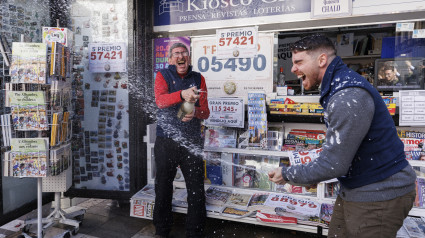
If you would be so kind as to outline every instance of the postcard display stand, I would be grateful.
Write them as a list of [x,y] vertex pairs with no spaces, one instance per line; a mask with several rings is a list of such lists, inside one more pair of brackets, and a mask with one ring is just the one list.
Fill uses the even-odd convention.
[[[73,235],[78,232],[80,223],[84,216],[85,210],[79,210],[68,214],[61,210],[61,193],[67,191],[72,184],[71,136],[72,128],[71,120],[73,113],[71,82],[72,54],[69,46],[58,41],[39,43],[13,42],[11,52],[4,52],[6,56],[10,58],[10,69],[5,71],[7,65],[3,62],[3,75],[5,80],[2,85],[5,93],[4,108],[10,108],[10,113],[1,115],[2,135],[2,146],[5,151],[3,161],[3,176],[37,178],[37,219],[26,220],[23,232],[28,232],[32,224],[37,224],[37,237],[43,237],[43,228],[47,228],[57,222],[74,227],[70,231]],[[46,218],[42,218],[42,192],[55,192],[55,208]]]
[[[240,132],[238,138],[225,130],[233,128],[219,128],[210,133],[208,126],[205,132],[205,139],[206,177],[207,211],[208,217],[249,223],[322,234],[326,236],[332,209],[339,186],[336,179],[322,182],[318,184],[316,189],[294,186],[288,187],[270,184],[260,178],[262,173],[274,167],[288,165],[285,161],[289,160],[291,164],[302,163],[315,157],[320,150],[308,149],[310,154],[306,155],[289,151],[274,151],[270,149],[254,149],[244,146],[242,141],[250,136]],[[154,199],[155,195],[153,189],[155,177],[155,167],[153,150],[155,141],[155,132],[156,124],[147,125],[147,135],[143,138],[147,145],[148,185],[131,198],[131,216],[149,219],[153,219]],[[292,208],[295,213],[291,214],[284,214],[288,211],[267,210],[263,203],[259,205],[258,210],[266,209],[264,213],[270,213],[275,215],[258,213],[253,217],[250,207],[254,203],[253,209],[256,210],[254,194],[268,194],[280,199],[289,200],[285,207]],[[241,206],[229,203],[229,199],[224,203],[208,204],[208,194],[212,192],[216,198],[218,193],[224,196],[224,191],[216,192],[220,189],[227,189],[227,193],[239,195],[248,194],[253,195],[247,209],[246,204]],[[290,122],[280,123],[280,127],[284,127],[285,138],[289,139],[288,135],[300,128],[311,131],[326,131],[324,123],[303,123],[300,117],[300,122]],[[177,197],[179,188],[186,188],[182,175],[178,173],[174,181],[173,211],[183,213],[187,211]],[[319,206],[320,214],[316,219],[320,220],[306,219],[299,215],[305,215],[306,210],[302,210],[305,206],[296,207],[297,203],[312,207]],[[318,103],[320,97],[312,96],[293,96],[287,98],[302,103]],[[424,216],[423,205],[418,205],[410,211],[409,216]],[[404,128],[398,126],[398,130],[408,131],[415,130],[423,131],[421,135],[425,135],[425,128],[414,127]],[[408,160],[416,168],[425,168],[424,161]],[[232,148],[223,148],[223,145],[229,145],[232,139],[237,139],[237,146]],[[222,163],[217,168],[221,173],[214,169],[214,164],[207,164],[215,159]],[[279,126],[269,123],[269,133],[273,130],[279,131]],[[265,201],[272,207],[283,206],[272,201]],[[209,143],[215,140],[221,141],[215,145]],[[298,216],[298,220],[287,219]],[[424,200],[420,194],[418,200]],[[207,188],[215,189],[209,192]],[[316,136],[323,140],[323,136]],[[418,191],[421,195],[425,191]],[[252,177],[256,177],[254,183]],[[239,197],[238,202],[243,200]],[[247,210],[247,213],[240,210]]]

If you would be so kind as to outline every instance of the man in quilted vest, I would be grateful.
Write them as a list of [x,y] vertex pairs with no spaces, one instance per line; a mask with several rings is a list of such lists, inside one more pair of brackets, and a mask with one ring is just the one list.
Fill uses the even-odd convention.
[[386,106],[377,90],[363,77],[347,67],[336,54],[334,43],[323,35],[312,35],[302,38],[291,46],[293,66],[291,71],[303,80],[303,85],[307,91],[320,88],[320,102],[325,110],[324,117],[327,126],[326,141],[318,158],[308,164],[277,168],[269,172],[269,179],[278,184],[292,183],[297,184],[312,184],[334,178],[338,179],[341,185],[340,191],[336,200],[329,230],[328,237],[394,237],[411,209],[415,198],[415,184],[416,174],[405,157],[403,144],[397,135],[396,128]]
[[[201,137],[201,120],[209,118],[209,111],[207,97],[207,90],[204,77],[199,73],[192,71],[188,49],[184,44],[176,43],[169,48],[169,67],[158,72],[155,81],[155,99],[158,107],[156,139],[154,149],[156,169],[155,186],[155,204],[153,220],[157,237],[168,237],[173,223],[172,212],[173,181],[176,174],[176,169],[179,165],[186,183],[188,208],[186,223],[186,237],[202,237],[206,218],[204,182],[204,171],[202,151],[203,141]],[[195,103],[195,108],[192,112],[187,114],[180,120],[177,115],[180,106],[184,101]],[[199,90],[203,93],[198,95]]]

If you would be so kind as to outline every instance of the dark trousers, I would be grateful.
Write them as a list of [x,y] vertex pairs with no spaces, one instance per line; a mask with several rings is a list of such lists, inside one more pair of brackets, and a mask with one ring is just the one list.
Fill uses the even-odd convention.
[[338,196],[336,200],[328,233],[328,237],[353,238],[379,238],[396,237],[397,232],[403,224],[404,219],[406,218],[413,205],[416,192],[413,191],[407,194],[391,200],[378,202],[351,202],[345,201]]
[[202,237],[204,229],[206,217],[204,182],[204,171],[203,160],[201,154],[194,154],[189,151],[195,147],[200,147],[200,142],[187,148],[170,138],[157,137],[156,140],[154,150],[156,168],[155,189],[156,194],[153,220],[156,230],[156,235],[168,236],[173,224],[172,211],[172,204],[173,182],[176,173],[176,169],[179,165],[185,179],[188,196],[187,200],[188,204],[188,210],[186,220],[186,237]]

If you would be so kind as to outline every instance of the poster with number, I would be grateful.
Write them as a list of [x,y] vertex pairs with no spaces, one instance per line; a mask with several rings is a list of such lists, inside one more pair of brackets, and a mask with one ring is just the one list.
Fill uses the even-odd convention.
[[273,91],[273,55],[274,37],[273,33],[260,33],[258,36],[257,56],[250,58],[233,58],[218,60],[216,54],[217,49],[215,36],[210,37],[192,38],[192,63],[194,71],[200,72],[205,77],[208,91],[208,97],[242,97],[247,101],[248,91],[259,90],[269,93]]
[[218,126],[233,127],[244,128],[244,121],[245,112],[244,103],[243,99],[239,98],[209,98],[208,103],[210,111],[210,117],[204,121],[207,126]]
[[126,44],[123,42],[120,43],[91,43],[88,45],[89,51],[89,66],[90,72],[95,73],[118,72],[127,72],[126,61],[127,55],[126,48]]
[[172,37],[170,38],[158,38],[154,39],[154,73],[156,74],[159,70],[163,69],[168,68],[168,56],[169,50],[172,45],[176,43],[180,43],[185,44],[188,49],[190,54],[190,38],[188,37]]

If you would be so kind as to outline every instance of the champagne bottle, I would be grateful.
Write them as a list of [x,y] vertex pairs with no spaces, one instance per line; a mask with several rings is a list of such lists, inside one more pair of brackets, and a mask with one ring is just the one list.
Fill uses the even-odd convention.
[[[177,118],[181,121],[186,115],[192,113],[195,108],[195,102],[192,102],[184,101],[181,105],[179,109],[177,114]],[[198,91],[195,91],[196,94],[198,94]]]

